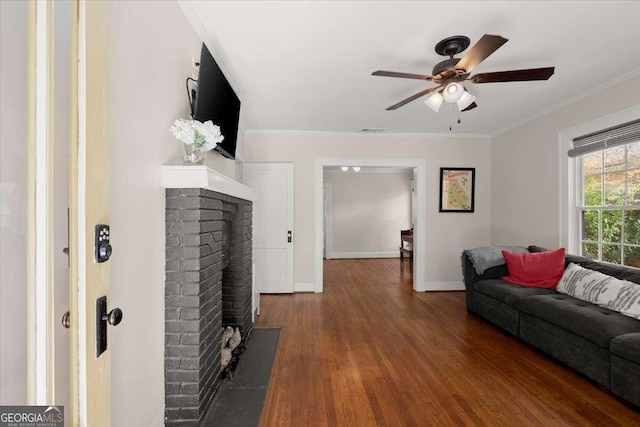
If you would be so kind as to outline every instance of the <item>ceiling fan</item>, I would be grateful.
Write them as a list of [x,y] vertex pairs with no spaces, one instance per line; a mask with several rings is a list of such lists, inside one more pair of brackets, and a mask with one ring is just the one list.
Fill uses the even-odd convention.
[[461,111],[468,111],[476,107],[475,97],[468,92],[461,83],[468,80],[473,83],[488,83],[521,81],[548,80],[554,73],[555,67],[551,67],[505,71],[481,73],[470,76],[470,72],[505,43],[509,40],[499,35],[486,34],[461,58],[454,58],[454,56],[464,51],[470,44],[470,39],[465,36],[453,36],[443,39],[434,47],[437,54],[450,57],[434,66],[432,75],[386,71],[378,70],[371,75],[414,79],[432,81],[438,85],[428,88],[389,107],[385,110],[394,110],[405,105],[430,93],[437,92],[424,102],[437,113],[443,102],[456,103]]

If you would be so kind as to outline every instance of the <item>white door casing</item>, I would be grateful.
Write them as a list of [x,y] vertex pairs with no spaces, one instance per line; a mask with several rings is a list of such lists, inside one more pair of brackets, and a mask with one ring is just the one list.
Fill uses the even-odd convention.
[[331,222],[331,183],[323,183],[323,199],[324,207],[323,205],[324,225],[324,259],[331,259],[332,255]]
[[256,286],[260,293],[293,293],[293,269],[294,237],[293,232],[294,220],[293,216],[294,200],[294,163],[243,163],[243,183],[255,190],[258,195],[253,207],[253,252],[256,269]]
[[367,167],[407,167],[414,168],[414,188],[416,196],[414,236],[413,290],[424,293],[426,287],[425,278],[425,264],[424,259],[426,239],[426,219],[425,215],[426,205],[426,197],[424,188],[426,180],[426,160],[419,158],[350,158],[346,157],[340,158],[323,158],[317,157],[315,161],[314,176],[314,186],[315,202],[314,206],[315,232],[315,250],[314,254],[315,262],[315,278],[314,289],[316,293],[323,293],[323,244],[324,230],[323,210],[324,206],[323,197],[324,168],[330,166],[352,166],[356,165]]

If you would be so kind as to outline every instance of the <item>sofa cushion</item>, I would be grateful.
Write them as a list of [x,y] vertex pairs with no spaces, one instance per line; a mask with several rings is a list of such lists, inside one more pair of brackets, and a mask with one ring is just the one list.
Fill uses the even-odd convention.
[[563,274],[564,268],[565,249],[561,248],[553,251],[547,251],[536,253],[530,253],[516,254],[506,251],[502,251],[503,256],[507,264],[509,271],[509,275],[501,278],[509,283],[542,288],[555,288]]
[[633,362],[640,364],[640,333],[632,333],[619,336],[612,340],[610,351],[618,356]]
[[593,342],[602,348],[609,349],[611,340],[620,335],[631,333],[640,332],[640,321],[631,318],[618,313],[563,294],[555,293],[546,295],[536,295],[521,299],[519,307],[521,311],[544,320]]
[[[584,267],[588,264],[596,262],[593,259],[581,256],[569,254],[565,254],[565,267],[572,263],[580,265]],[[547,248],[534,245],[529,245],[528,249],[530,253],[535,253],[549,251]]]
[[589,269],[617,278],[617,279],[629,281],[640,285],[640,269],[632,267],[618,265],[593,261],[582,266]]
[[556,290],[549,289],[530,287],[511,284],[499,279],[491,279],[475,282],[473,285],[474,290],[488,296],[507,304],[515,309],[519,309],[520,299],[533,295],[540,295],[552,293],[557,294]]

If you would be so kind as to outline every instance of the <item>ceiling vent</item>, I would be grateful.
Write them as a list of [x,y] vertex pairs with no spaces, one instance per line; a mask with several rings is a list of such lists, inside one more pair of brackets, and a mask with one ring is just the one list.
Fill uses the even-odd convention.
[[388,129],[386,128],[361,128],[361,132],[374,133],[379,133],[384,132]]

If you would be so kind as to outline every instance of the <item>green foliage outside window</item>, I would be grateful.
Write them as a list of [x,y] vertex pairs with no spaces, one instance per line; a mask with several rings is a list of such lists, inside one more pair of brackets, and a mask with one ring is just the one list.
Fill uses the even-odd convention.
[[[587,257],[620,264],[624,258],[624,265],[640,267],[640,247],[627,246],[628,244],[640,245],[640,169],[626,169],[640,166],[637,153],[640,152],[640,142],[583,156],[583,196],[582,225],[582,254]],[[610,209],[619,205],[621,209]]]

